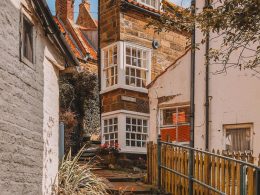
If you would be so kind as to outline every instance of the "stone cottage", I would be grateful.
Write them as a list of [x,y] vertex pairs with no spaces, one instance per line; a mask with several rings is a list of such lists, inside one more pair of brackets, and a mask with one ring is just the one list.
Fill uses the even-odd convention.
[[0,16],[0,37],[1,41],[0,48],[0,141],[1,145],[0,150],[0,195],[30,194],[34,195],[45,194],[51,194],[51,189],[57,175],[59,159],[58,157],[59,149],[59,84],[58,86],[59,73],[67,68],[72,67],[79,66],[79,62],[67,44],[65,39],[55,23],[45,0],[2,0],[0,4],[2,10]]
[[[255,71],[259,72],[259,66],[254,69],[241,69],[237,66],[232,66],[226,69],[226,72],[219,73],[223,68],[223,64],[218,64],[211,60],[207,65],[205,57],[207,53],[207,47],[202,44],[196,52],[195,71],[195,114],[195,127],[194,131],[195,141],[195,147],[205,150],[227,150],[231,152],[252,152],[254,157],[258,157],[260,150],[260,145],[258,141],[260,138],[260,109],[260,95],[259,76]],[[164,72],[148,85],[150,102],[150,124],[149,141],[156,141],[158,134],[161,134],[163,139],[169,141],[177,142],[181,144],[187,144],[190,138],[189,129],[190,122],[189,117],[191,78],[191,52],[188,50],[186,54],[181,57]],[[209,32],[210,39],[209,42],[210,48],[218,49],[222,38],[220,37],[212,39],[218,35]],[[236,63],[239,55],[239,50],[230,56],[230,63]],[[200,43],[203,36],[200,30],[196,28],[196,43]],[[197,9],[200,10],[205,6],[205,1],[197,1]],[[244,55],[252,56],[255,45],[250,46],[251,51]]]
[[164,32],[159,34],[150,28],[145,28],[148,23],[159,18],[161,11],[161,0],[150,1],[136,0],[100,0],[100,39],[101,57],[100,72],[101,78],[102,124],[102,143],[111,145],[118,144],[122,153],[146,153],[146,143],[149,135],[149,106],[148,91],[146,87],[156,76],[176,60],[185,50],[187,38],[183,34],[175,32],[168,33]]

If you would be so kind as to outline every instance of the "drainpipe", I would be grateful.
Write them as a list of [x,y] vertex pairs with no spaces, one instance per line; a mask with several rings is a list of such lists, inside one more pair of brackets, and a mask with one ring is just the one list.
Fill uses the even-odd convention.
[[[100,32],[100,28],[101,30],[100,26],[101,22],[100,21],[100,8],[101,0],[98,0],[98,74],[99,92],[101,92],[101,49]],[[101,138],[101,142],[102,140],[102,117],[101,119],[102,111],[102,95],[99,94],[99,101],[100,117],[100,126]]]
[[[206,34],[206,38],[205,54],[206,59],[205,66],[205,100],[206,98],[205,107],[205,121],[206,125],[205,136],[206,140],[205,141],[205,148],[208,152],[209,148],[209,111],[210,107],[209,102],[210,101],[209,98],[209,67],[210,63],[209,56],[209,52],[210,34],[208,30]],[[203,8],[209,8],[210,4],[209,0],[205,0],[205,7]]]
[[[192,31],[191,44],[191,75],[190,79],[191,84],[190,93],[190,147],[193,148],[194,148],[194,130],[195,124],[194,126],[195,120],[195,57],[196,41],[195,32],[196,34],[195,21],[194,22]],[[191,148],[189,152],[190,153],[189,158],[189,195],[193,195],[193,187],[194,163],[194,152]],[[191,13],[194,17],[196,13],[196,0],[192,0],[191,3]]]

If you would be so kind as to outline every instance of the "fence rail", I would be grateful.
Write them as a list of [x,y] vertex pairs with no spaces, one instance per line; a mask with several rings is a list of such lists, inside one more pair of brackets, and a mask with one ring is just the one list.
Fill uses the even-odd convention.
[[[205,151],[199,150],[185,146],[182,146],[170,143],[159,141],[159,145],[149,142],[147,148],[147,164],[148,172],[147,179],[150,184],[157,186],[162,190],[167,193],[178,195],[184,195],[189,194],[189,179],[191,179],[193,183],[193,195],[215,195],[219,194],[236,195],[260,195],[260,158],[257,165],[253,164],[254,159],[249,154],[247,157],[238,153],[233,155],[233,157],[221,155],[220,151],[210,153]],[[193,176],[189,175],[189,153],[193,154],[194,161],[193,162]]]

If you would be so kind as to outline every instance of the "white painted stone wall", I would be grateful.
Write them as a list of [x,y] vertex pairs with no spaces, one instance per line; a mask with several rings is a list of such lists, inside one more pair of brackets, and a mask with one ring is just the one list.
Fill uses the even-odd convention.
[[[218,149],[222,150],[226,149],[224,125],[228,125],[250,123],[254,124],[251,133],[251,145],[255,157],[257,157],[260,152],[260,122],[260,76],[250,69],[229,68],[226,73],[215,74],[217,70],[221,70],[223,66],[222,64],[218,65],[211,63],[210,68],[209,90],[210,102],[210,117],[209,150]],[[170,69],[160,77],[158,79],[149,91],[150,102],[150,124],[151,140],[155,141],[157,136],[156,129],[156,111],[157,103],[156,96],[161,97],[167,95],[174,95],[178,93],[183,94],[187,94],[186,98],[175,99],[174,102],[181,102],[190,98],[188,95],[190,79],[190,53],[188,53],[177,63],[181,63],[176,66],[181,68]],[[198,148],[205,149],[205,92],[205,45],[200,45],[200,49],[196,50],[195,91],[195,147]],[[216,39],[210,42],[210,47],[217,49],[221,42],[221,39]],[[200,43],[203,37],[202,33],[197,28],[196,35],[196,42]],[[199,0],[197,3],[197,7],[202,8],[204,5],[204,0]],[[236,53],[231,57],[231,61],[236,61],[238,56]],[[184,76],[183,83],[179,83],[182,81],[180,75]],[[214,35],[210,34],[212,38]]]
[[[222,69],[224,65],[216,65],[211,62],[210,69],[209,89],[210,103],[210,119],[209,150],[216,149],[224,150],[226,145],[225,140],[225,133],[223,125],[234,124],[253,123],[253,129],[251,133],[252,143],[251,143],[254,154],[256,157],[260,152],[260,142],[256,141],[260,139],[260,117],[259,119],[260,111],[260,82],[259,75],[257,76],[254,71],[248,69],[246,70],[232,67],[228,69],[226,73],[216,74],[216,72]],[[196,51],[196,81],[195,85],[196,89],[195,102],[195,143],[196,147],[204,149],[205,147],[205,70],[205,45],[201,45],[199,50]],[[210,42],[210,47],[214,48],[218,48],[222,40],[220,38]],[[196,42],[198,43],[202,40],[202,35],[198,29],[196,35]],[[235,54],[231,56],[231,62],[236,62],[239,55]],[[197,8],[202,8],[205,2],[201,0],[197,2]],[[211,38],[217,36],[213,34],[210,34]]]
[[[169,105],[173,105],[177,103],[186,103],[190,101],[190,82],[189,78],[190,74],[190,55],[191,57],[190,50],[185,56],[176,62],[176,64],[168,68],[166,72],[162,76],[158,77],[158,78],[149,90],[150,112],[150,126],[149,141],[156,141],[159,129],[158,127],[159,121],[159,106]],[[173,95],[177,97],[164,103],[158,106],[158,98],[166,96],[171,96]]]
[[[37,36],[36,41],[36,62],[34,66],[29,66],[19,60],[19,35],[20,13],[20,6],[21,0],[1,0],[0,3],[1,10],[0,15],[0,112],[0,195],[19,195],[23,194],[30,195],[50,194],[51,190],[51,185],[55,179],[58,167],[58,111],[59,113],[58,74],[59,70],[55,66],[55,64],[64,65],[56,49],[45,36],[39,23],[36,23],[36,32]],[[51,59],[52,63],[47,59]]]

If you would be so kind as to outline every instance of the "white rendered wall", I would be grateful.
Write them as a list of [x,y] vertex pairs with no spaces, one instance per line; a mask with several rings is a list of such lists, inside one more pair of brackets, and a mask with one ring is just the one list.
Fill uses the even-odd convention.
[[[159,107],[167,106],[167,105],[171,106],[175,104],[184,103],[190,103],[190,58],[191,54],[189,50],[186,55],[176,62],[176,64],[168,68],[166,72],[162,76],[158,77],[158,78],[149,90],[150,112],[150,126],[149,141],[157,141],[159,119],[158,118]],[[158,98],[166,96],[173,96],[171,95],[177,96],[171,100],[161,104],[160,104],[158,108]]]

